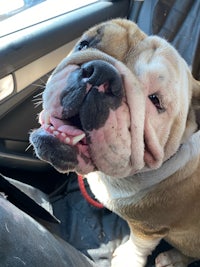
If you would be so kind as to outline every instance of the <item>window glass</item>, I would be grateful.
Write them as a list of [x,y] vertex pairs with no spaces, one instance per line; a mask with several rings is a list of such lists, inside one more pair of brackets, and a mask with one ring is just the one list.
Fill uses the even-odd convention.
[[14,80],[12,75],[11,74],[1,79],[0,80],[0,101],[2,100],[11,94],[14,90]]
[[0,0],[0,37],[38,23],[68,12],[86,5],[96,2],[98,0]]

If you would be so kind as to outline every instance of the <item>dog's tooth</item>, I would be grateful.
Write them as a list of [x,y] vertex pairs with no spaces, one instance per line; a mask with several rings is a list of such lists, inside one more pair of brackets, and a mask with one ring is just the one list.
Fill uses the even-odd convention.
[[44,115],[44,120],[45,124],[50,124],[50,117],[48,113],[46,111]]
[[56,137],[59,133],[58,131],[53,131],[53,133]]
[[46,131],[49,127],[49,125],[48,124],[44,124],[43,127]]
[[66,134],[62,132],[61,135],[63,138],[66,138]]
[[54,126],[50,126],[49,129],[53,132],[55,130]]
[[71,138],[67,137],[65,139],[65,143],[68,144],[69,144],[71,140],[69,139]]
[[85,135],[83,132],[83,134],[76,136],[72,139],[72,145],[75,145],[86,136]]

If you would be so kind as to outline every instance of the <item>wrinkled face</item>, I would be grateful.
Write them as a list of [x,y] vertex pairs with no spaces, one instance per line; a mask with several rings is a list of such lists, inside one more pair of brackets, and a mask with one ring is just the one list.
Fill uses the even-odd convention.
[[37,156],[53,165],[57,169],[62,172],[74,171],[83,174],[98,170],[113,177],[124,177],[140,171],[145,167],[153,169],[158,167],[176,152],[182,141],[186,125],[188,111],[191,95],[187,66],[174,49],[165,41],[157,37],[147,37],[132,23],[122,20],[115,20],[106,25],[102,24],[85,33],[71,55],[60,63],[48,81],[43,96],[43,110],[40,115],[41,128],[33,131],[30,136],[30,140],[35,149]]

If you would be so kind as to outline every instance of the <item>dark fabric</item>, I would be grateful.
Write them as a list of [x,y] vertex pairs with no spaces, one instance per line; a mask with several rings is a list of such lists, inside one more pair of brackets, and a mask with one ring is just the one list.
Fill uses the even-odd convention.
[[[126,222],[124,221],[115,214],[104,208],[103,209],[99,209],[92,206],[84,199],[79,189],[76,175],[71,175],[67,185],[59,193],[51,197],[51,202],[53,206],[55,216],[61,221],[61,225],[55,225],[54,231],[65,240],[96,262],[99,267],[109,267],[112,254],[116,247],[123,242],[128,239],[129,233],[129,229]],[[92,195],[86,182],[86,184],[87,191]]]
[[3,194],[0,194],[0,262],[0,266],[5,267],[20,267],[24,266],[39,267],[75,267],[79,266],[88,267],[95,267],[95,265],[88,259],[74,248],[67,243],[54,237],[50,232],[35,220],[12,204],[7,200]]

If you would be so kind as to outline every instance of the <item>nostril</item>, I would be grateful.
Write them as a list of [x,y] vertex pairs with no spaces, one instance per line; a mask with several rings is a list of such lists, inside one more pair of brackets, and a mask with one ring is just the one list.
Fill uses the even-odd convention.
[[94,60],[92,61],[86,62],[81,65],[81,70],[80,68],[81,74],[81,78],[84,83],[87,83],[91,85],[100,92],[105,92],[103,93],[111,94],[118,97],[122,95],[123,94],[122,87],[122,81],[121,77],[115,67],[113,66],[109,63],[105,61],[101,60]]
[[93,75],[94,71],[94,69],[93,65],[88,65],[90,66],[83,66],[82,69],[82,77],[85,78],[89,78]]

